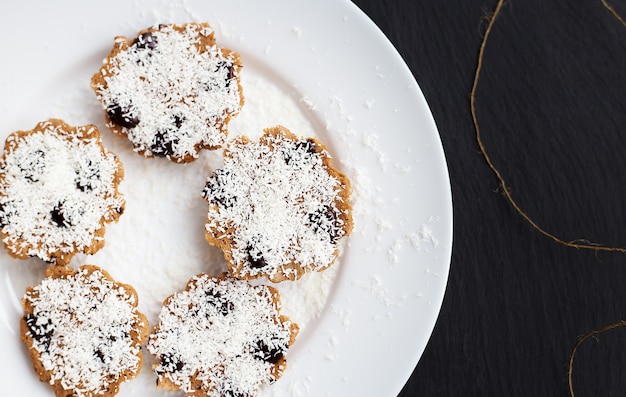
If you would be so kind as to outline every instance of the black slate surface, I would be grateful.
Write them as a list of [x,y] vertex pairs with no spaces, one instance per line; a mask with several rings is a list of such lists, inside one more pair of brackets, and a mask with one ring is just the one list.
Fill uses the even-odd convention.
[[[354,0],[357,5],[382,29],[406,61],[423,91],[437,124],[449,166],[454,208],[454,241],[450,275],[443,306],[427,349],[399,396],[569,396],[567,374],[570,352],[579,335],[624,319],[626,310],[626,254],[567,248],[541,235],[517,214],[501,193],[498,182],[479,151],[470,112],[469,99],[481,40],[497,1],[475,0],[434,0],[404,1]],[[504,176],[518,205],[538,224],[565,241],[584,239],[607,246],[626,246],[626,155],[626,28],[597,0],[506,0],[489,38],[476,97],[478,119],[487,151]],[[573,377],[575,396],[617,396],[626,394],[626,327],[620,327],[584,341],[575,357]],[[614,0],[616,10],[626,17],[626,4]]]

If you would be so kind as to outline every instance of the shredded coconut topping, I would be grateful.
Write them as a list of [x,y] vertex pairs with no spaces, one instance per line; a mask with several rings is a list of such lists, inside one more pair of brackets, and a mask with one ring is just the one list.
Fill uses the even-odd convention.
[[92,78],[92,85],[108,114],[109,127],[127,136],[134,146],[134,150],[147,156],[158,156],[181,162],[197,158],[199,148],[218,148],[226,139],[226,124],[231,117],[239,113],[243,101],[239,80],[240,63],[238,55],[215,45],[212,31],[208,24],[190,24],[181,26],[165,25],[143,31],[130,46],[125,37],[118,37],[111,55],[105,59],[102,69]]
[[267,286],[252,286],[248,282],[224,276],[216,279],[205,274],[191,279],[186,290],[175,294],[167,300],[159,315],[160,322],[149,339],[147,347],[161,362],[154,368],[161,382],[171,382],[188,394],[200,390],[210,397],[233,396],[254,396],[260,385],[277,380],[282,374],[286,365],[284,355],[295,338],[297,326],[279,314],[280,305],[277,291]]
[[349,193],[349,180],[329,165],[330,156],[318,141],[311,139],[299,139],[281,126],[266,132],[259,142],[253,143],[244,138],[237,140],[225,151],[223,167],[219,169],[209,178],[203,194],[210,203],[206,227],[208,240],[226,250],[226,258],[234,268],[236,276],[245,278],[266,275],[274,282],[285,278],[296,279],[306,272],[322,270],[331,265],[337,256],[337,240],[350,232],[352,225],[349,205],[347,201]]
[[72,275],[55,278],[46,278],[39,284],[29,289],[23,299],[27,308],[31,307],[33,312],[26,310],[25,321],[27,329],[26,335],[32,338],[32,348],[39,353],[39,359],[45,371],[49,372],[51,385],[58,384],[76,396],[90,396],[103,393],[140,370],[142,360],[140,340],[146,336],[137,337],[137,327],[147,327],[136,309],[136,295],[107,277],[99,270],[88,269],[84,267]]
[[0,160],[0,223],[4,243],[10,251],[19,256],[37,256],[46,261],[55,260],[50,255],[58,251],[70,255],[93,245],[96,238],[101,239],[103,223],[116,220],[123,208],[124,200],[116,189],[123,172],[115,155],[104,150],[98,133],[94,126],[72,128],[56,119],[40,123],[32,132],[11,134],[7,139],[3,156]]

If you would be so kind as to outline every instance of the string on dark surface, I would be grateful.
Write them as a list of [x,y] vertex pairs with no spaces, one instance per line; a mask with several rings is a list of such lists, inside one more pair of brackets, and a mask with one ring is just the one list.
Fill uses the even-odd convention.
[[580,345],[588,338],[612,329],[624,326],[626,326],[626,321],[622,320],[622,321],[612,324],[590,331],[578,338],[574,346],[570,355],[568,371],[568,383],[570,396],[574,397],[573,382],[573,368],[574,358],[577,351]]
[[626,23],[624,20],[615,10],[606,0],[600,0],[605,8],[619,21],[625,27],[626,27]]
[[[486,28],[480,48],[478,58],[473,84],[470,95],[470,108],[476,135],[477,142],[481,153],[489,167],[495,175],[499,182],[503,194],[518,214],[538,232],[559,244],[569,247],[579,249],[587,249],[597,251],[606,251],[626,253],[626,248],[622,247],[614,247],[606,246],[583,239],[568,241],[563,240],[542,227],[529,216],[519,205],[514,199],[506,181],[502,174],[493,162],[482,140],[476,112],[475,99],[486,46],[491,31],[505,0],[499,0],[497,4]],[[611,11],[617,15],[613,9],[607,4],[605,0],[601,0],[604,5]],[[626,28],[626,23],[618,16],[619,19]]]
[[[470,102],[471,114],[475,129],[476,137],[479,148],[486,162],[498,180],[504,196],[513,207],[518,214],[538,232],[559,244],[569,247],[579,249],[587,249],[597,251],[608,251],[626,253],[626,248],[605,246],[585,240],[566,241],[549,232],[540,226],[528,215],[522,209],[514,199],[505,179],[502,174],[492,161],[481,138],[481,134],[476,114],[475,98],[480,74],[482,68],[485,49],[488,39],[496,19],[502,8],[505,0],[499,0],[494,10],[492,15],[488,18],[489,22],[484,34],[479,51],[477,64],[470,96]],[[619,327],[626,326],[626,321],[624,320],[590,331],[579,337],[572,349],[570,356],[568,370],[568,383],[570,396],[575,397],[573,386],[573,366],[575,355],[580,345],[588,338],[596,335]],[[603,6],[626,28],[626,22],[606,0],[600,0]]]

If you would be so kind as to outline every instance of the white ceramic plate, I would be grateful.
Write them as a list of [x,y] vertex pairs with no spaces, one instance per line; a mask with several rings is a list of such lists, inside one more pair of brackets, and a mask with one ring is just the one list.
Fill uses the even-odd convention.
[[[261,391],[261,396],[394,396],[400,391],[422,354],[435,323],[445,291],[452,245],[452,209],[448,174],[437,130],[419,87],[397,52],[371,21],[349,1],[171,1],[112,0],[95,2],[65,1],[15,1],[4,5],[0,18],[3,57],[0,63],[0,139],[17,130],[28,130],[44,118],[57,117],[75,125],[96,124],[101,130],[106,147],[120,155],[127,172],[121,188],[127,199],[127,210],[118,224],[107,226],[107,246],[93,257],[77,256],[72,264],[92,263],[105,267],[117,280],[134,285],[140,294],[140,307],[153,323],[163,298],[183,287],[187,279],[201,271],[216,272],[224,265],[220,254],[202,240],[204,204],[198,196],[205,179],[220,162],[220,152],[205,153],[200,160],[186,167],[158,159],[144,159],[132,152],[126,141],[107,132],[101,108],[89,88],[89,80],[111,47],[115,35],[133,36],[138,30],[157,23],[207,21],[215,28],[217,43],[241,53],[245,67],[243,79],[246,104],[240,116],[231,123],[231,134],[259,135],[262,128],[281,123],[300,135],[316,135],[327,144],[337,164],[353,181],[355,228],[333,270],[313,275],[303,282],[280,285],[286,313],[302,323],[302,331],[288,355],[289,368],[278,383]],[[3,389],[16,395],[49,396],[52,390],[37,380],[19,336],[20,298],[26,286],[40,281],[46,266],[38,260],[16,261],[2,251],[0,257],[0,371]],[[147,366],[138,378],[122,385],[120,396],[153,396],[170,395],[154,388],[154,377]]]

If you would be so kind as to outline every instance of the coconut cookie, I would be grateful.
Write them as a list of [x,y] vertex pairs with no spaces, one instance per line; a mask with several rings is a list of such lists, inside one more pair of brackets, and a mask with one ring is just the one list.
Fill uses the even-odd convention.
[[143,361],[141,345],[147,338],[149,327],[145,316],[136,309],[138,301],[136,292],[131,286],[115,282],[108,273],[95,266],[86,265],[77,269],[59,266],[48,267],[45,278],[37,285],[28,288],[22,300],[24,311],[20,328],[22,341],[26,344],[36,372],[42,382],[50,383],[57,397],[74,396],[113,396],[119,391],[120,383],[134,378],[140,371]]
[[93,254],[104,246],[105,224],[118,220],[124,209],[125,202],[117,188],[124,175],[123,167],[117,156],[104,148],[97,128],[92,125],[73,127],[60,120],[52,119],[39,123],[33,130],[11,133],[5,143],[4,152],[0,158],[0,231],[5,247],[13,257],[24,259],[35,255],[45,261],[61,265],[67,264],[75,253]]
[[244,102],[240,80],[241,62],[238,54],[216,44],[213,31],[207,23],[190,23],[181,25],[161,25],[141,31],[132,41],[122,36],[116,37],[114,47],[104,60],[101,69],[92,77],[91,85],[106,112],[107,125],[116,134],[127,137],[132,143],[135,151],[147,157],[165,157],[175,162],[183,163],[195,160],[201,149],[216,149],[223,144],[227,136],[227,125],[230,119],[238,114]]
[[325,147],[319,140],[312,138],[299,138],[282,126],[267,129],[258,142],[251,142],[245,137],[237,138],[224,152],[224,165],[209,178],[203,191],[203,196],[209,203],[208,219],[205,235],[209,243],[222,249],[230,272],[234,277],[246,279],[265,277],[274,282],[299,279],[305,272],[325,270],[334,262],[338,253],[337,244],[340,239],[350,233],[353,225],[349,200],[350,183],[347,177],[335,168]]
[[159,315],[159,323],[149,337],[147,348],[160,362],[154,366],[159,387],[170,390],[181,390],[190,396],[220,397],[225,396],[254,397],[261,385],[272,383],[281,377],[286,367],[286,352],[295,340],[299,327],[280,313],[280,298],[277,290],[268,286],[252,286],[247,281],[234,279],[225,273],[216,278],[206,275],[199,275],[191,279],[185,290],[168,297]]

